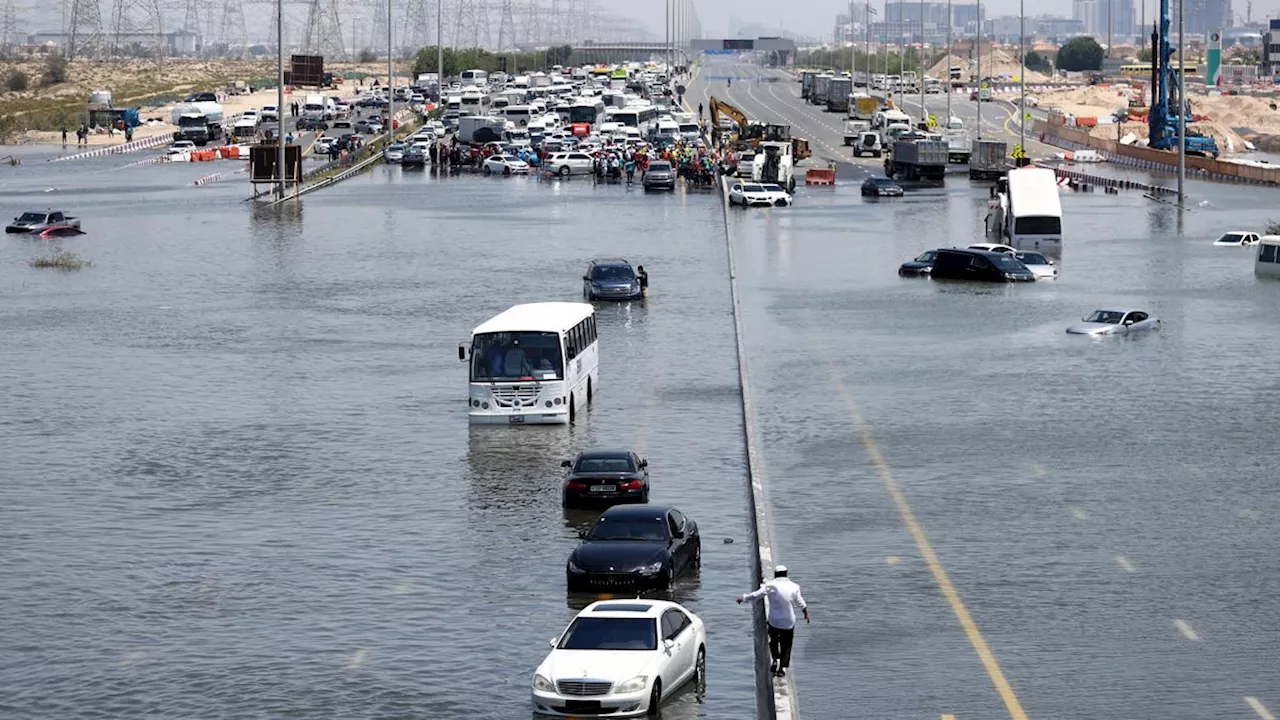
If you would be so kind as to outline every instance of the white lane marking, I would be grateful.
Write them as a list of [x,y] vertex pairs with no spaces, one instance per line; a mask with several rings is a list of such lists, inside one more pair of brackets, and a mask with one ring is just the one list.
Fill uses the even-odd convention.
[[1031,465],[1033,473],[1037,476],[1045,476],[1048,474],[1047,470],[1043,466],[1038,463],[1033,462]]
[[1245,701],[1255,712],[1262,720],[1276,720],[1275,716],[1255,697],[1249,696],[1245,696]]
[[1195,641],[1199,640],[1199,637],[1189,624],[1180,619],[1174,619],[1173,624],[1187,640]]
[[412,591],[412,587],[409,583],[403,582],[394,586],[392,590],[392,594],[399,595],[410,594]]
[[1128,559],[1118,554],[1115,558],[1116,563],[1127,572],[1131,573],[1135,572],[1135,566]]
[[368,656],[369,653],[367,649],[363,648],[359,648],[355,652],[347,664],[347,667],[353,668],[360,667],[364,662]]
[[119,667],[124,668],[129,668],[146,656],[146,652],[142,650],[134,650],[126,655],[119,663]]
[[1084,510],[1075,506],[1069,506],[1068,508],[1073,517],[1078,521],[1084,522],[1090,517]]
[[892,565],[896,565],[900,564],[901,560],[898,556],[891,555],[887,556],[885,560],[887,564]]

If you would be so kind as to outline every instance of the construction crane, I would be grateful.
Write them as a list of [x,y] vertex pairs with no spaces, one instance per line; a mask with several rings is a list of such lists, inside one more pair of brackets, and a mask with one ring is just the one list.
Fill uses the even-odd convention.
[[[1178,145],[1178,115],[1171,109],[1171,102],[1176,102],[1184,79],[1171,61],[1174,50],[1169,40],[1170,22],[1170,0],[1160,0],[1160,16],[1151,36],[1152,50],[1151,107],[1148,115],[1149,135],[1149,147],[1163,150],[1176,149]],[[1216,142],[1210,137],[1191,131],[1188,127],[1185,131],[1185,148],[1188,153],[1217,157],[1219,152]],[[1192,120],[1189,102],[1177,110],[1186,114],[1185,121],[1189,127]]]

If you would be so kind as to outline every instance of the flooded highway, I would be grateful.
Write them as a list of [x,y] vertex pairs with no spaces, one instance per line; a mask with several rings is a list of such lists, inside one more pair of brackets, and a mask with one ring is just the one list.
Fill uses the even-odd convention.
[[[471,176],[445,179],[383,167],[276,212],[250,207],[246,181],[183,187],[211,169],[180,164],[117,169],[136,157],[47,164],[34,152],[0,178],[0,200],[12,212],[51,206],[81,217],[87,236],[57,241],[94,264],[72,274],[28,268],[27,260],[44,252],[38,239],[10,235],[0,249],[3,334],[0,515],[2,609],[0,613],[0,716],[18,718],[219,717],[530,718],[530,677],[552,638],[591,597],[565,594],[564,561],[593,515],[560,508],[561,459],[598,445],[632,448],[650,460],[652,502],[675,504],[698,522],[703,535],[703,570],[677,582],[673,597],[704,617],[709,632],[708,685],[704,700],[687,690],[663,707],[663,718],[745,718],[755,713],[750,613],[732,601],[750,586],[745,466],[722,212],[713,195],[646,195],[637,188]],[[578,299],[588,258],[619,255],[647,266],[654,290],[647,302],[598,306],[602,381],[593,406],[574,427],[468,428],[465,405],[467,376],[455,349],[480,322],[516,302]]]
[[[1280,708],[1280,559],[1273,431],[1280,394],[1271,360],[1280,350],[1280,284],[1254,279],[1252,251],[1210,245],[1227,228],[1258,228],[1277,216],[1274,190],[1189,181],[1191,208],[1180,222],[1173,209],[1132,194],[1063,193],[1064,233],[1060,280],[1018,286],[957,284],[897,277],[895,268],[924,249],[981,242],[987,189],[949,176],[945,188],[911,191],[902,199],[862,200],[854,182],[798,190],[794,209],[729,212],[763,462],[773,508],[776,547],[815,612],[814,624],[797,632],[796,679],[804,717],[922,718],[1268,718]],[[761,120],[784,116],[812,140],[839,142],[815,120],[822,111],[788,103],[790,84],[705,81],[690,93],[723,96]],[[1064,334],[1066,325],[1104,305],[1147,309],[1165,322],[1157,334],[1099,341]],[[740,76],[769,72],[738,65]]]

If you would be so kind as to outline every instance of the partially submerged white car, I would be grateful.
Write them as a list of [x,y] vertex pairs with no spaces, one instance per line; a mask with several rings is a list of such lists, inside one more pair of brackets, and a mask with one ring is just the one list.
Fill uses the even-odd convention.
[[780,185],[764,183],[748,183],[736,182],[730,188],[728,196],[730,205],[740,205],[745,207],[782,206],[792,205],[792,196],[785,191]]
[[1245,231],[1231,231],[1224,234],[1214,241],[1213,246],[1245,247],[1255,245],[1259,240],[1259,234]]
[[1057,279],[1058,269],[1052,261],[1041,253],[1033,251],[1016,251],[1012,254],[1035,275],[1036,280],[1048,280]]
[[552,650],[538,667],[532,679],[532,699],[536,714],[559,716],[598,716],[617,717],[656,714],[662,701],[691,679],[698,688],[705,684],[706,636],[703,620],[680,605],[671,601],[637,599],[596,601],[581,611],[560,636],[551,640]]
[[1099,309],[1066,329],[1067,334],[1078,334],[1094,336],[1124,334],[1160,329],[1161,320],[1144,311],[1129,309]]

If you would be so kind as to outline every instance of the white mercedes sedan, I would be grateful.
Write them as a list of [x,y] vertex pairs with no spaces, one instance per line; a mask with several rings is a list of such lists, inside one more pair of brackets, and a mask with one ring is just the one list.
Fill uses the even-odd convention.
[[657,713],[661,702],[690,680],[699,688],[705,683],[706,637],[703,620],[675,602],[640,599],[597,601],[583,609],[560,636],[551,640],[552,650],[536,670],[532,680],[532,696],[535,714],[562,716],[622,717]]
[[1123,334],[1159,329],[1161,321],[1147,312],[1129,309],[1099,309],[1066,329],[1067,333],[1093,336]]

